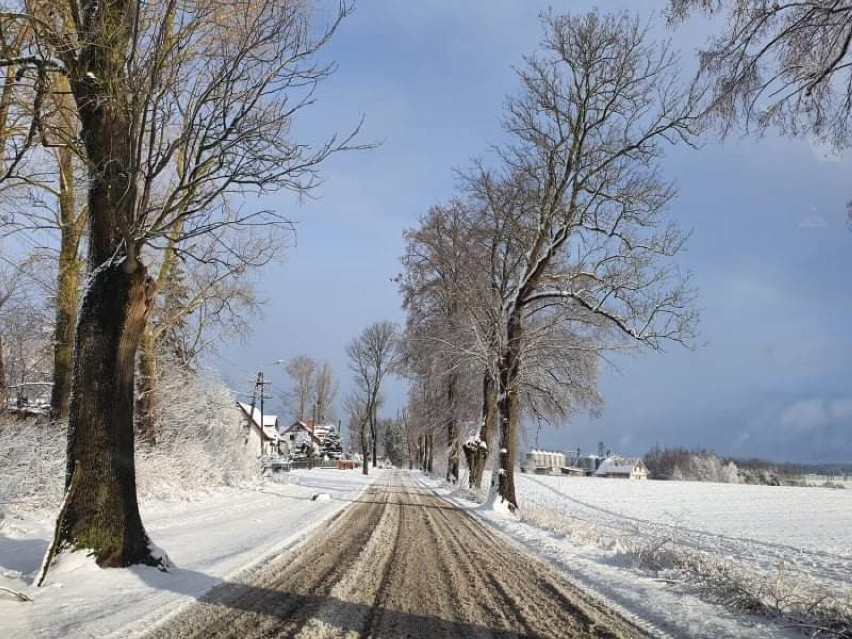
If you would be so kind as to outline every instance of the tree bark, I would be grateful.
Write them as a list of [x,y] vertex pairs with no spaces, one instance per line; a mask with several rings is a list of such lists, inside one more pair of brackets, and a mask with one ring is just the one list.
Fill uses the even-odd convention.
[[124,262],[104,264],[91,275],[81,311],[77,333],[72,397],[70,402],[66,475],[66,491],[74,481],[76,489],[66,495],[66,502],[58,520],[54,552],[66,549],[88,549],[101,567],[117,567],[140,563],[163,566],[163,559],[155,556],[140,517],[136,495],[133,422],[135,357],[140,334],[153,299],[154,287],[141,262],[132,271]]
[[475,446],[469,446],[465,451],[470,470],[469,487],[477,489],[481,487],[485,468],[489,453],[489,448],[496,418],[497,409],[493,378],[490,372],[486,371],[483,377],[483,396],[482,423],[479,434],[478,441]]
[[447,428],[448,463],[447,468],[446,481],[453,484],[458,483],[459,471],[459,452],[455,405],[456,403],[456,394],[457,376],[453,372],[449,377],[447,384],[447,407],[450,412],[448,416]]
[[0,414],[6,411],[8,404],[8,388],[6,382],[6,376],[3,355],[3,349],[2,334],[0,334]]
[[[158,346],[163,336],[163,327],[153,328],[147,320],[141,336],[139,355],[139,372],[140,376],[136,411],[137,419],[137,431],[142,441],[151,446],[156,445],[156,424],[155,420],[158,403],[157,386]],[[183,227],[183,221],[178,221],[171,229],[168,243],[163,253],[162,261],[156,277],[156,291],[168,290],[169,281],[175,276],[175,266],[177,258],[175,247]],[[182,170],[181,162],[177,170]]]
[[79,314],[74,353],[74,367],[69,412],[66,491],[74,480],[77,490],[67,493],[48,558],[66,549],[86,549],[103,568],[142,564],[165,566],[165,560],[154,554],[140,517],[136,495],[133,421],[135,361],[138,344],[156,289],[139,259],[133,235],[137,201],[137,186],[134,176],[134,147],[129,110],[130,91],[125,68],[133,30],[133,5],[127,0],[83,3],[81,12],[80,48],[59,52],[67,69],[80,121],[80,135],[89,172],[87,207],[89,228],[88,257],[91,273]]
[[426,468],[427,472],[431,474],[433,471],[433,469],[434,438],[432,432],[426,434]]
[[362,459],[362,474],[367,475],[369,474],[369,457],[370,451],[366,436],[365,424],[362,421],[360,431]]
[[377,464],[377,433],[376,418],[374,413],[370,420],[371,445],[372,453],[372,462],[374,468]]
[[71,382],[74,337],[79,299],[79,279],[82,265],[79,259],[79,248],[82,235],[83,216],[78,214],[74,189],[75,184],[73,160],[73,152],[69,145],[58,150],[59,182],[60,245],[54,336],[54,349],[53,384],[51,393],[50,416],[53,421],[68,417]]
[[428,471],[428,444],[429,442],[427,434],[423,434],[423,439],[422,453],[421,462],[421,468],[424,472]]
[[156,444],[156,431],[155,418],[157,405],[156,386],[157,365],[155,339],[150,329],[145,328],[142,333],[139,350],[139,373],[138,396],[136,408],[137,431],[141,441],[148,445],[152,446]]
[[522,350],[523,330],[520,310],[516,309],[510,315],[507,323],[506,346],[498,363],[499,378],[497,405],[500,427],[500,439],[498,492],[502,500],[508,502],[510,509],[515,511],[518,507],[515,488],[514,475],[515,460],[517,456],[517,433],[520,414],[517,388],[520,374],[520,357]]

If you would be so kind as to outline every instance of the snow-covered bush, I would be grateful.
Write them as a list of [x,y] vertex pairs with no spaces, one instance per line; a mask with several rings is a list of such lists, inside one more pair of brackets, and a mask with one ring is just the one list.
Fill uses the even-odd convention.
[[[140,499],[178,499],[220,486],[234,485],[259,478],[260,467],[255,454],[249,448],[232,392],[214,378],[174,370],[163,374],[157,418],[157,445],[137,445],[136,458],[137,486]],[[0,425],[0,512],[21,509],[32,510],[53,509],[59,506],[64,487],[67,424],[32,423],[9,419]]]
[[710,451],[702,450],[689,451],[684,449],[671,448],[661,449],[655,446],[644,458],[652,479],[663,479],[728,483],[740,483],[740,472],[737,466],[733,461],[720,459],[716,454]]
[[218,486],[238,484],[258,477],[260,468],[255,451],[250,450],[233,393],[214,377],[186,372],[177,368],[169,368],[159,376],[156,422],[156,446],[137,445],[137,486],[141,498],[171,498]]
[[64,485],[65,468],[66,426],[16,420],[12,417],[5,417],[0,427],[0,512],[22,508],[42,509],[55,507],[61,499]]

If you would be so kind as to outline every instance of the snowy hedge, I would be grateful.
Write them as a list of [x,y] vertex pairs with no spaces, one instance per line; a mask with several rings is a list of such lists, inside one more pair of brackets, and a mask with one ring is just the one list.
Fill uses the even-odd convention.
[[[179,499],[220,486],[235,485],[258,478],[259,466],[256,457],[248,448],[232,392],[215,379],[173,371],[163,376],[157,419],[157,445],[152,447],[137,444],[137,485],[140,499]],[[56,508],[62,496],[65,468],[66,424],[31,424],[9,418],[0,425],[0,512],[16,509],[38,510]]]

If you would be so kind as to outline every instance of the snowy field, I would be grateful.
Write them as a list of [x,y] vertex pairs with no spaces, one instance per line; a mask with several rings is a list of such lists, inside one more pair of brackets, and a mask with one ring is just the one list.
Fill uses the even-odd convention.
[[376,471],[366,478],[358,471],[316,470],[291,472],[288,483],[267,482],[250,489],[230,488],[200,495],[195,499],[176,501],[148,501],[141,504],[143,520],[154,543],[166,551],[176,568],[166,574],[145,566],[125,570],[99,570],[85,557],[69,555],[52,571],[45,586],[35,589],[32,584],[52,532],[51,518],[19,511],[0,520],[0,586],[24,592],[34,600],[23,603],[0,591],[0,637],[12,639],[76,637],[129,637],[146,629],[151,623],[191,602],[228,577],[264,558],[303,542],[309,533],[323,526],[383,471]]
[[799,488],[682,482],[634,481],[554,476],[515,475],[522,516],[507,515],[502,508],[477,505],[467,490],[453,490],[434,479],[421,479],[493,527],[521,549],[534,554],[564,572],[567,577],[622,610],[624,614],[647,623],[652,636],[718,639],[774,639],[808,636],[787,619],[748,613],[722,601],[699,587],[685,574],[666,569],[650,570],[636,559],[641,549],[658,548],[707,557],[712,566],[731,567],[758,582],[766,582],[792,598],[812,592],[828,592],[848,606],[852,601],[852,491],[822,488]]
[[686,482],[636,481],[623,482],[593,478],[523,475],[520,488],[527,499],[546,503],[551,493],[558,494],[563,505],[572,515],[600,520],[603,516],[615,516],[624,525],[631,521],[640,524],[648,522],[705,532],[710,535],[746,539],[796,550],[852,556],[852,490]]
[[526,503],[539,511],[551,511],[557,518],[588,522],[601,537],[614,540],[671,539],[677,543],[749,563],[764,570],[777,569],[783,561],[786,570],[795,570],[817,581],[849,586],[852,573],[852,491],[839,489],[784,487],[688,482],[632,481],[552,476],[522,475],[517,488]]

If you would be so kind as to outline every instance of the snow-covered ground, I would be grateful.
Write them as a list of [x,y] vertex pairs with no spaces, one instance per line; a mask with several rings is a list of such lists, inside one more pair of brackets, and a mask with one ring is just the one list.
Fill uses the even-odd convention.
[[589,522],[602,537],[613,539],[671,539],[682,545],[713,552],[767,571],[777,569],[782,561],[785,568],[826,584],[849,585],[852,572],[852,491],[835,489],[763,486],[690,482],[624,481],[569,477],[523,475],[517,486],[527,504],[538,510],[555,511],[561,518]]
[[681,637],[774,637],[803,636],[785,623],[736,612],[699,597],[697,589],[670,571],[653,572],[637,566],[637,549],[660,548],[697,553],[756,578],[767,578],[795,595],[805,582],[852,604],[852,491],[820,488],[799,488],[680,482],[663,482],[518,475],[517,490],[523,513],[521,519],[504,515],[500,509],[480,507],[465,499],[465,491],[444,491],[451,499],[483,519],[514,542],[564,571],[570,578],[656,628],[660,634]]
[[304,541],[309,533],[323,526],[383,471],[375,470],[366,478],[358,471],[316,470],[291,472],[288,483],[270,481],[249,489],[230,488],[199,494],[197,499],[174,501],[146,501],[140,505],[148,534],[169,556],[176,567],[167,574],[145,566],[123,570],[100,570],[86,557],[69,555],[50,574],[44,587],[31,586],[52,532],[52,520],[42,511],[18,511],[0,520],[0,586],[24,592],[34,601],[23,603],[0,591],[0,637],[18,639],[64,637],[128,637],[145,630],[151,623],[191,602],[228,577],[264,558]]

